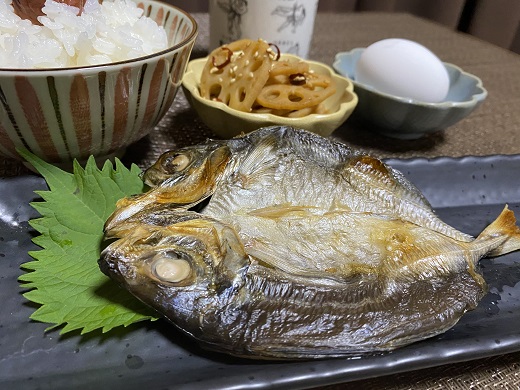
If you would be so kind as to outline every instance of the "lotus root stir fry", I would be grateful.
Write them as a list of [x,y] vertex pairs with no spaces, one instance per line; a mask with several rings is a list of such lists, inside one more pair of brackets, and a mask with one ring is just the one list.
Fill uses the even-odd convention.
[[336,89],[330,77],[313,71],[306,61],[282,60],[279,48],[262,40],[243,39],[215,49],[209,56],[202,73],[200,85],[200,93],[203,98],[221,102],[236,110],[255,113],[268,113],[281,116],[294,117],[302,117],[313,113],[322,114],[327,113],[322,103],[335,93]]

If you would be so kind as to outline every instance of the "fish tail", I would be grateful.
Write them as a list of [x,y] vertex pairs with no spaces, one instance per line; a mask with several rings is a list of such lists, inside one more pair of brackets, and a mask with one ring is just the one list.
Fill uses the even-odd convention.
[[514,212],[506,205],[501,213],[494,222],[491,223],[479,236],[477,240],[481,237],[505,237],[504,241],[494,249],[487,253],[488,256],[493,257],[502,255],[513,251],[520,250],[520,228],[516,223],[516,218]]

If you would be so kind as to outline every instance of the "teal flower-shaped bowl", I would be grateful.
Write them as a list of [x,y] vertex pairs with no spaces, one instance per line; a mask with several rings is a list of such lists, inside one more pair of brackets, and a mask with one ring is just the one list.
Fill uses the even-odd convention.
[[415,139],[446,129],[465,118],[481,104],[487,96],[487,92],[479,78],[466,72],[454,65],[447,63],[443,63],[449,73],[450,85],[446,100],[436,103],[423,102],[407,98],[400,97],[377,91],[370,86],[357,82],[355,76],[356,65],[365,48],[357,48],[347,52],[341,52],[336,55],[333,65],[334,70],[340,74],[349,78],[353,81],[355,92],[358,96],[358,103],[354,115],[370,126],[372,130],[393,138],[406,139]]

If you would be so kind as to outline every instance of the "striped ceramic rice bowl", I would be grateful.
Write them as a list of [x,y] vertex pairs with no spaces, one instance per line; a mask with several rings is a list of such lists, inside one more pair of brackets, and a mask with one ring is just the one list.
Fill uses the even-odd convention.
[[83,160],[91,155],[103,159],[120,153],[125,147],[146,135],[150,132],[171,106],[185,70],[197,33],[197,25],[192,17],[180,9],[158,1],[134,1],[140,10],[165,30],[168,47],[155,53],[128,60],[121,60],[107,64],[38,69],[19,69],[0,66],[0,154],[6,157],[19,158],[15,148],[24,148],[50,162],[67,163],[74,159]]

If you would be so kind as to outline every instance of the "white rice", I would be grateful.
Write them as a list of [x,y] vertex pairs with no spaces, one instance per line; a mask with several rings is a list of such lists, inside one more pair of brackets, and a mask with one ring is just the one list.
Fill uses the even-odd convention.
[[125,60],[153,53],[167,48],[167,38],[165,30],[154,21],[143,15],[143,10],[130,0],[104,0],[102,4],[95,0],[87,0],[83,13],[78,16],[78,8],[50,0],[46,0],[43,10],[44,15],[37,18],[43,26],[33,25],[30,21],[21,19],[14,13],[11,0],[0,0],[0,68],[45,68],[68,67],[102,64]]

